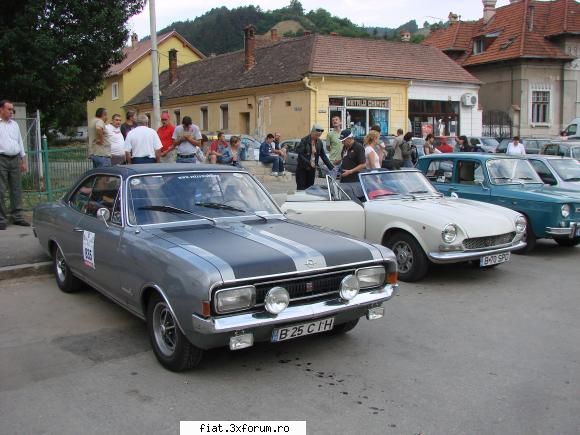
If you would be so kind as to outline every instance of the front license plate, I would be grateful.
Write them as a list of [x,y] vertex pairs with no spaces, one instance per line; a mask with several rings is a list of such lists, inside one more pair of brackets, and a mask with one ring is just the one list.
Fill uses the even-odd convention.
[[272,333],[272,342],[278,342],[318,333],[331,330],[333,329],[334,321],[334,317],[320,320],[287,327],[274,329]]
[[482,267],[491,266],[497,264],[503,263],[509,261],[511,253],[507,252],[505,253],[488,255],[488,256],[481,257],[480,262],[480,266]]

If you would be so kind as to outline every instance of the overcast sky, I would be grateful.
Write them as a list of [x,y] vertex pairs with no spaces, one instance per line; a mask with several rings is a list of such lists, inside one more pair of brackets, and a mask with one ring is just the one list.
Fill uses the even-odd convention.
[[[305,12],[323,7],[333,15],[349,18],[354,23],[359,25],[396,28],[412,19],[416,20],[420,28],[425,21],[433,22],[440,21],[446,21],[450,11],[459,14],[463,20],[480,19],[483,14],[482,0],[335,0],[301,0]],[[156,0],[157,31],[176,21],[192,20],[214,7],[226,6],[230,9],[251,4],[258,4],[265,10],[277,9],[288,5],[291,0],[264,0],[258,1],[220,0],[208,7],[211,2],[198,0]],[[139,15],[132,18],[129,23],[130,29],[138,34],[140,39],[150,33],[149,16],[149,4],[147,4],[143,12]],[[509,0],[497,0],[497,7],[509,4]]]

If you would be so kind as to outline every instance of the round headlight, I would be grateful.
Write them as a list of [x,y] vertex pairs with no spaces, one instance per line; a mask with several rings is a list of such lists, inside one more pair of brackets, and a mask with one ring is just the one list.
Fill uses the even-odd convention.
[[442,238],[445,243],[450,243],[454,242],[457,236],[457,227],[453,224],[448,224],[444,229],[442,232]]
[[359,281],[355,275],[347,275],[342,281],[340,287],[340,297],[345,300],[351,300],[359,294],[360,286]]
[[267,292],[265,299],[265,307],[268,312],[272,314],[278,314],[284,310],[289,305],[290,299],[288,291],[282,287],[274,287]]
[[570,210],[571,210],[569,205],[567,204],[563,204],[561,208],[561,214],[563,218],[568,218],[570,215]]
[[526,219],[522,216],[519,216],[516,220],[515,225],[517,234],[518,233],[523,233],[526,231],[527,223]]

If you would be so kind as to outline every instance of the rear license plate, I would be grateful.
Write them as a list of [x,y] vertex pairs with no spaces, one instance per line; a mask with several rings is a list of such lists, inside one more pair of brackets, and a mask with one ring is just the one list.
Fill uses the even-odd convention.
[[482,267],[491,266],[497,264],[503,263],[509,261],[511,253],[507,252],[505,253],[488,255],[488,256],[481,257],[480,262],[480,266]]
[[318,333],[331,330],[333,329],[334,321],[334,317],[320,320],[287,327],[274,329],[272,333],[272,342],[278,342]]

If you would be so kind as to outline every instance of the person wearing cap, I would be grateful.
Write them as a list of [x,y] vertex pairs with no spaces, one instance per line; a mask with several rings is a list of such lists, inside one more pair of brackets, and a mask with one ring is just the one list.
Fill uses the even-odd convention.
[[341,183],[356,182],[358,173],[366,168],[366,162],[365,151],[362,145],[354,140],[354,137],[351,130],[347,129],[342,131],[339,138],[343,144],[342,163]]
[[160,154],[162,163],[175,163],[176,159],[176,155],[175,148],[173,142],[173,135],[175,127],[170,121],[169,113],[165,111],[161,115],[161,123],[162,125],[158,128],[157,133],[160,139],[162,144],[162,148]]
[[296,172],[296,178],[297,190],[304,190],[313,185],[320,158],[331,172],[334,168],[326,154],[323,143],[320,137],[324,130],[319,124],[314,124],[309,135],[303,137],[295,150],[298,156]]
[[172,135],[173,143],[177,150],[177,154],[176,163],[196,163],[201,153],[200,150],[202,136],[198,126],[193,124],[190,116],[184,116],[182,120],[182,124],[176,127]]

